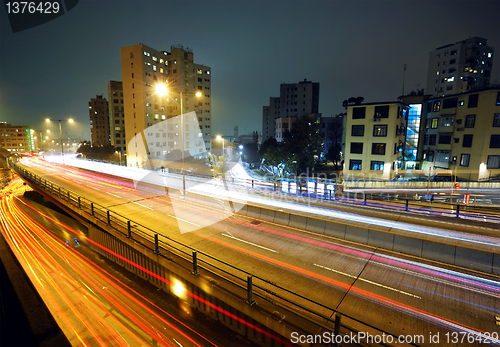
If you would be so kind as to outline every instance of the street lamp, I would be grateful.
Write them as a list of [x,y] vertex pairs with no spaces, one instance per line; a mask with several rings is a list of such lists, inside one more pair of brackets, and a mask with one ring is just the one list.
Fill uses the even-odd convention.
[[224,141],[225,143],[224,139],[225,140],[223,136],[219,135],[217,135],[216,138],[219,142],[220,141],[222,140],[222,154],[224,157]]
[[[61,149],[62,161],[64,165],[64,154],[63,147],[62,130],[62,126],[61,122],[64,120],[57,120],[59,123],[60,138],[61,142]],[[54,121],[50,118],[47,118],[45,121],[51,123],[49,122]],[[68,122],[73,123],[73,119],[69,118],[68,121]],[[50,132],[48,129],[47,132]]]
[[121,151],[116,151],[114,152],[119,154],[119,161],[120,167],[122,165],[121,156]]
[[[182,166],[181,171],[182,169],[183,183],[183,193],[185,196],[185,172],[184,174],[185,159],[184,148],[185,150],[184,135],[184,115],[183,117],[184,111],[184,93],[189,94],[193,94],[198,98],[202,96],[202,93],[198,91],[199,92],[193,93],[180,91],[180,105],[181,111],[180,109],[181,127],[181,146]],[[160,96],[164,96],[170,93],[166,85],[162,83],[158,83],[156,86],[156,93]]]

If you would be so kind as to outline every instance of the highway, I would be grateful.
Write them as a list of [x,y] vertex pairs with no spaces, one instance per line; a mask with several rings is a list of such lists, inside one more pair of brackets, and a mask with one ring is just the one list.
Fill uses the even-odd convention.
[[[54,183],[63,186],[136,222],[146,225],[159,232],[270,280],[326,305],[330,308],[358,318],[379,328],[397,335],[440,334],[441,338],[440,345],[447,345],[446,332],[460,331],[479,338],[485,334],[500,333],[500,326],[495,323],[500,311],[500,280],[494,276],[459,270],[445,265],[427,262],[383,250],[339,240],[272,223],[250,219],[233,213],[226,208],[215,208],[170,195],[146,193],[136,190],[131,181],[39,161],[24,161],[26,168]],[[340,213],[337,217],[362,223],[394,225],[394,221],[375,220],[366,216],[322,210],[322,213]],[[401,223],[398,228],[407,228],[425,233],[437,233],[442,231],[431,228]],[[498,246],[498,239],[491,237],[475,239],[473,234],[465,236],[468,241],[488,242]],[[498,339],[487,344],[500,344]],[[332,311],[324,310],[323,314],[330,315]],[[481,345],[478,340],[470,345]],[[181,234],[180,230],[191,230]],[[304,206],[294,207],[303,210]],[[276,202],[277,209],[282,207]]]
[[[149,285],[140,279],[141,286],[137,285],[137,278],[130,279],[118,273],[90,250],[84,232],[77,227],[84,228],[78,223],[72,223],[71,219],[21,196],[24,190],[21,179],[14,179],[2,192],[0,203],[0,230],[37,290],[71,344],[75,346],[128,346],[132,345],[187,346],[204,346],[233,345],[242,341],[234,338],[235,334],[222,327],[223,334],[219,336],[213,330],[214,324],[194,316],[189,306],[184,305],[182,301],[174,299],[169,302],[159,297],[155,288],[146,289]],[[77,226],[65,224],[62,220]],[[221,331],[221,325],[215,327]]]

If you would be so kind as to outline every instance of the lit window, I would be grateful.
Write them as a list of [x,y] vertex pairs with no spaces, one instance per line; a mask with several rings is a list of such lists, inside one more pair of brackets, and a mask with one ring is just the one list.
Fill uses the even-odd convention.
[[386,137],[387,135],[387,125],[374,125],[373,134],[374,137]]
[[153,71],[157,71],[157,69],[156,65],[153,65]]
[[173,63],[176,64],[176,60],[174,60]]
[[440,72],[438,71],[437,70],[436,75],[439,75]]
[[208,76],[210,73],[210,71],[207,70],[206,73]]
[[352,160],[351,158],[349,165],[349,169],[352,170],[361,170],[362,168],[362,161],[360,160]]
[[375,171],[384,171],[384,162],[382,161],[378,161],[372,160],[370,163],[370,170]]
[[372,154],[377,155],[385,155],[386,151],[386,144],[384,143],[372,143]]
[[157,57],[153,56],[152,60],[153,58],[153,61],[157,61],[158,60]]
[[201,69],[197,69],[197,73],[200,74],[202,74],[202,70]]
[[159,119],[159,115],[157,114],[155,114],[155,119]]
[[488,58],[491,58],[492,57],[492,53],[490,51],[488,54]]
[[149,54],[145,51],[144,50],[144,55],[147,56]]
[[445,117],[447,118],[442,118],[441,121],[441,126],[445,127],[452,126],[453,124],[454,119],[451,117]]
[[164,72],[163,68],[160,68],[160,73],[163,73]]
[[165,115],[163,115],[162,114],[161,119],[164,119],[162,120],[166,119]]

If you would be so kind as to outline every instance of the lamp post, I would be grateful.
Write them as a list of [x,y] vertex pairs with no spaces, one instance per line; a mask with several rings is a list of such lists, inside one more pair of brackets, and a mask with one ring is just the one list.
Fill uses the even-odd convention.
[[222,156],[224,156],[224,151],[225,153],[224,146],[225,140],[223,136],[219,135],[217,135],[216,138],[218,141],[222,141]]
[[[64,120],[57,120],[59,123],[60,138],[61,144],[61,148],[62,162],[64,165],[64,155],[63,146],[62,129],[62,123],[60,123]],[[52,120],[51,118],[47,118],[46,121],[47,122],[51,122]],[[69,117],[68,122],[72,123],[73,121],[74,120],[70,118]]]
[[121,156],[121,151],[116,151],[114,152],[119,154],[119,164],[121,167],[122,163]]
[[[181,120],[180,124],[181,130],[181,148],[182,166],[181,168],[183,180],[183,194],[184,196],[186,191],[185,186],[185,174],[184,170],[185,162],[185,156],[184,151],[185,147],[184,138],[184,115],[183,117],[184,111],[184,94],[190,94],[188,92],[179,91],[180,100],[180,116]],[[161,96],[163,96],[169,93],[166,85],[162,83],[156,84],[156,93]],[[196,97],[201,97],[203,93],[199,92],[193,93]]]

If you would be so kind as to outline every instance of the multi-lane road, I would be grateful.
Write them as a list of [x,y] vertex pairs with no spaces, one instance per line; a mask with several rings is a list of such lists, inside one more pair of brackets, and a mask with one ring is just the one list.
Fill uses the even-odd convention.
[[[132,276],[124,276],[90,250],[80,224],[61,214],[22,196],[24,190],[21,179],[15,179],[3,191],[0,200],[0,229],[2,234],[70,343],[75,346],[137,346],[154,345],[178,347],[187,346],[210,346],[238,344],[242,342],[235,334],[218,324],[208,321],[180,301],[165,295],[159,299],[157,290],[151,285]],[[16,342],[16,336],[10,336],[10,341]]]
[[[500,282],[497,277],[463,270],[375,248],[352,243],[264,221],[257,221],[224,209],[220,209],[169,195],[146,193],[137,190],[131,180],[56,165],[35,160],[23,162],[24,167],[48,180],[66,188],[134,221],[150,227],[154,230],[233,264],[245,270],[263,277],[328,306],[331,310],[322,310],[327,315],[337,310],[360,319],[385,331],[398,335],[421,335],[426,338],[418,344],[431,345],[429,338],[439,333],[439,345],[453,344],[449,337],[456,331],[476,338],[471,345],[479,345],[481,337],[500,333],[495,317],[500,315]],[[360,215],[341,213],[341,217],[356,218],[367,218]],[[492,344],[499,344],[500,340],[482,340]],[[184,226],[192,232],[180,233]],[[372,218],[365,222],[373,223],[380,222]],[[408,225],[417,231],[421,227]],[[425,227],[426,232],[432,232],[432,228]],[[499,242],[492,236],[490,242]]]

